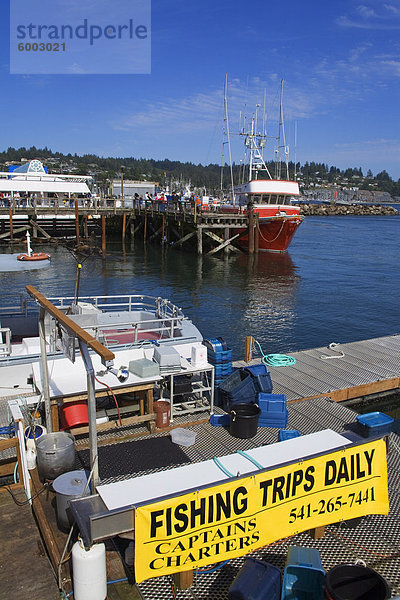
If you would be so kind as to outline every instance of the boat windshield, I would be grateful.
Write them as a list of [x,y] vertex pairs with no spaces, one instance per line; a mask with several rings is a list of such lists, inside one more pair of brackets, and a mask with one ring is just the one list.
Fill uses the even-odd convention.
[[285,205],[290,204],[289,196],[282,194],[252,194],[248,196],[253,198],[253,204],[272,205]]

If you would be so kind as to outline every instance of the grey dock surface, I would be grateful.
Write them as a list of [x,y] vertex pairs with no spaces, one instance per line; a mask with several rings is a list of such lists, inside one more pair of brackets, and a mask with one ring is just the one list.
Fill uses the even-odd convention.
[[[285,394],[289,402],[324,396],[328,396],[338,402],[379,393],[391,390],[398,390],[400,385],[400,335],[389,336],[319,348],[289,353],[296,361],[295,365],[280,367],[269,367],[273,384],[273,392],[279,394]],[[236,361],[233,366],[241,367],[260,363],[262,359],[258,358],[247,363],[243,361]]]

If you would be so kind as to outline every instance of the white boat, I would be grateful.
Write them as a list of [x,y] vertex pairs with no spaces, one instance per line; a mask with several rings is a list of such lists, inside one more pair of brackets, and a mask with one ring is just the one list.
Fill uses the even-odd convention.
[[[52,304],[69,316],[72,320],[107,347],[121,350],[149,345],[178,345],[203,341],[201,333],[190,320],[184,315],[182,310],[167,299],[143,295],[122,295],[120,296],[100,296],[80,297],[77,303],[74,297],[47,298]],[[0,365],[24,363],[40,360],[40,340],[37,329],[38,317],[38,308],[27,296],[9,306],[3,305],[0,309]],[[47,351],[48,356],[61,356],[60,337],[53,319],[46,317],[45,324]]]

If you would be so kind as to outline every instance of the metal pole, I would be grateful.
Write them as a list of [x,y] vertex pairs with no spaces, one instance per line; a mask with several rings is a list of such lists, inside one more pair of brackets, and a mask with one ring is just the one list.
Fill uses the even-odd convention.
[[53,432],[53,427],[51,411],[51,406],[49,386],[49,382],[47,358],[44,320],[46,310],[42,307],[40,307],[39,320],[39,334],[40,338],[41,360],[41,369],[45,407],[46,427],[49,433]]
[[79,344],[80,350],[87,374],[88,407],[89,427],[90,460],[90,464],[93,469],[93,478],[94,488],[96,488],[99,482],[98,452],[97,443],[96,414],[95,380],[95,375],[94,370],[87,345],[81,340],[79,340]]

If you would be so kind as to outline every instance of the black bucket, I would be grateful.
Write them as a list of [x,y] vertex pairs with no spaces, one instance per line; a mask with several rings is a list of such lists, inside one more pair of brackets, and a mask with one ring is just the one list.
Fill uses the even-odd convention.
[[326,575],[326,597],[330,600],[384,600],[389,599],[391,594],[389,586],[383,577],[378,573],[372,569],[359,565],[338,565],[331,569]]
[[261,410],[257,404],[237,403],[231,406],[230,413],[230,432],[232,436],[239,438],[245,439],[254,437],[257,433],[258,421]]

